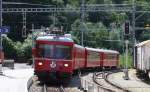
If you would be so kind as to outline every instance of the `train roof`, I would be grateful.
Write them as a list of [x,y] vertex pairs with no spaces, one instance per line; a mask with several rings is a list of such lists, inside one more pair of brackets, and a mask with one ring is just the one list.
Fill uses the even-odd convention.
[[147,41],[144,41],[140,43],[135,45],[135,46],[140,47],[145,46],[149,46],[150,48],[150,40],[145,40]]
[[67,42],[74,42],[71,38],[63,36],[59,36],[49,35],[45,35],[43,36],[39,36],[35,39],[37,40],[46,41],[54,41]]
[[100,49],[94,48],[84,47],[88,50],[90,50],[98,52],[99,52],[112,53],[120,54],[118,53],[120,52],[113,50]]
[[81,48],[85,48],[83,46],[76,44],[75,43],[75,47]]

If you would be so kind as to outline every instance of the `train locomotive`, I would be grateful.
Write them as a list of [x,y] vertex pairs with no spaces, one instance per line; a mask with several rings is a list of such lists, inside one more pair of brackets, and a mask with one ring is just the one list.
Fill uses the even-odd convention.
[[75,70],[82,69],[90,68],[94,68],[99,67],[99,68],[106,67],[116,67],[118,66],[119,52],[111,50],[97,49],[85,47],[75,44],[73,40],[69,37],[65,35],[57,36],[59,35],[50,34],[47,34],[43,35],[36,37],[35,42],[35,46],[32,50],[33,55],[34,59],[34,71],[35,75],[37,75],[39,80],[42,81],[46,80],[47,81],[62,81],[71,79],[71,77]]

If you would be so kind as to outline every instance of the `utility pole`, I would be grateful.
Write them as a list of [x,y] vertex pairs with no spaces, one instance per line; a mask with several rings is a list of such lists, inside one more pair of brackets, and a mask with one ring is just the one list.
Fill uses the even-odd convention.
[[[0,43],[0,54],[1,62],[2,63],[3,60],[1,59],[3,58],[2,55],[3,51],[2,44],[2,32],[0,32],[0,40],[1,38]],[[2,28],[2,0],[0,0],[0,28]],[[0,75],[2,75],[3,74],[2,69],[2,65],[1,63],[0,65]],[[0,29],[0,31],[1,31],[1,30]]]
[[27,36],[26,27],[26,12],[24,12],[22,13],[23,17],[23,24],[22,33],[22,37],[26,37]]
[[53,13],[53,24],[55,27],[56,23],[56,19],[57,9],[55,9]]
[[84,41],[83,43],[84,39],[84,34],[83,34],[85,30],[84,29],[84,24],[83,26],[84,22],[85,12],[85,6],[84,8],[85,2],[86,1],[82,0],[81,1],[80,13],[81,15],[81,21],[80,22],[82,23],[80,23],[81,37],[81,45],[84,46]]
[[0,0],[0,27],[2,27],[2,0]]
[[[35,47],[34,44],[35,46],[34,41],[34,37],[35,39],[34,34],[34,24],[32,24],[32,49]],[[34,57],[32,53],[32,61],[33,61],[32,65],[34,68],[34,62],[35,64],[34,60]],[[34,53],[34,52],[33,51],[33,53]]]
[[[84,8],[85,1],[83,0],[81,0],[80,12],[81,16],[80,24],[81,38],[81,45],[84,46],[84,41],[83,43],[84,37],[83,38],[84,34],[83,36],[84,29],[84,24],[83,26],[84,20],[84,14],[85,6]],[[80,88],[83,89],[81,78],[81,75],[80,68],[79,69],[79,73],[78,71],[79,75],[80,83]],[[79,66],[80,67],[80,65],[78,63]]]
[[133,50],[133,63],[132,61],[133,65],[135,61],[135,51],[134,47],[136,43],[135,32],[136,31],[135,28],[135,20],[136,22],[135,15],[136,10],[135,5],[135,0],[132,0],[132,35],[133,39],[132,37],[133,41],[132,40],[133,44],[133,48],[132,46]]
[[32,24],[32,48],[34,48],[34,24]]

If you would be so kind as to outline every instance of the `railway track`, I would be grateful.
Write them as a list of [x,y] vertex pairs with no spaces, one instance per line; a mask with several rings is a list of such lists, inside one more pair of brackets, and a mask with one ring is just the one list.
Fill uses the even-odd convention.
[[[90,74],[89,79],[87,75],[87,78],[89,82],[90,80],[92,85],[94,84],[97,87],[95,87],[94,86],[92,90],[95,90],[93,91],[89,91],[92,92],[129,92],[128,90],[124,89],[113,84],[107,79],[109,75],[113,73],[114,73],[119,71],[104,71],[106,72],[100,71],[102,72],[98,72]],[[77,77],[74,76],[72,79],[72,82],[68,85],[67,86],[61,85],[57,86],[59,85],[56,86],[52,85],[47,85],[45,84],[39,85],[38,81],[35,81],[35,84],[32,85],[35,86],[35,90],[33,91],[29,91],[32,92],[80,92],[80,90],[76,87],[79,87],[79,84],[77,84],[81,82],[77,81],[78,79],[79,81],[79,77],[75,76]],[[83,85],[85,84],[87,85],[83,87],[87,87],[84,89],[88,91],[91,90],[87,88],[90,88],[91,84],[90,86],[88,86],[88,82],[86,84],[83,80],[82,83],[83,81]],[[36,90],[39,88],[39,91]],[[95,88],[99,87],[98,89]],[[33,88],[32,86],[31,88]],[[40,88],[41,86],[41,90]]]
[[60,86],[50,87],[45,84],[44,83],[42,92],[66,92],[64,87],[62,85]]
[[95,83],[101,87],[109,92],[129,92],[129,91],[125,89],[110,82],[109,83],[108,77],[109,75],[114,73],[119,71],[117,70],[112,70],[114,71],[110,71],[98,72],[93,74],[93,79],[94,83]]
[[36,77],[32,78],[36,80],[33,81],[33,83],[30,87],[29,91],[27,92],[82,92],[78,89],[79,83],[80,82],[78,76],[74,76],[68,85],[64,85],[52,84],[44,84],[39,81],[36,79],[34,78]]

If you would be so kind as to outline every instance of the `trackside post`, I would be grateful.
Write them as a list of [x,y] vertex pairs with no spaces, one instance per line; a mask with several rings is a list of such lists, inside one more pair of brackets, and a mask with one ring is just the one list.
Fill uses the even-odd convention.
[[126,48],[125,53],[126,51],[126,68],[124,70],[125,75],[124,78],[125,80],[129,80],[128,71],[128,45],[129,41],[127,40],[125,40],[125,44]]

